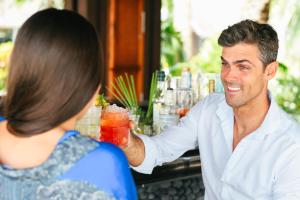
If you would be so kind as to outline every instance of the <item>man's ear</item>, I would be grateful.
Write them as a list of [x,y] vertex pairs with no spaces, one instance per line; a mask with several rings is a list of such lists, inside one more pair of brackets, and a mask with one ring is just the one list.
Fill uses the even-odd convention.
[[268,81],[272,79],[276,74],[278,67],[278,62],[275,61],[271,63],[266,66],[265,71],[264,73],[266,78]]

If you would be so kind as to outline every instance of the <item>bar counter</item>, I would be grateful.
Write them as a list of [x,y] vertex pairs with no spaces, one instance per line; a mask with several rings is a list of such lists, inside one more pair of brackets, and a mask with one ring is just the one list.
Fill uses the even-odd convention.
[[201,166],[200,162],[199,151],[198,149],[194,149],[186,152],[181,157],[176,160],[172,162],[165,163],[161,166],[159,166],[155,167],[151,175],[139,173],[133,170],[132,171],[133,176],[135,180],[136,185],[139,186],[147,184],[151,184],[164,181],[169,181],[184,178],[192,177],[201,175]]

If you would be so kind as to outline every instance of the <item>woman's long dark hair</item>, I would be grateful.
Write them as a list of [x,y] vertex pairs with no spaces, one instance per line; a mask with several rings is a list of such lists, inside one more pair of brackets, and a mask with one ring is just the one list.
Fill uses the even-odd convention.
[[101,65],[99,53],[99,43],[95,29],[87,20],[75,12],[66,10],[59,10],[51,8],[37,12],[26,21],[20,29],[17,35],[10,61],[7,89],[7,94],[3,102],[3,107],[4,115],[8,122],[8,127],[11,132],[24,136],[41,133],[56,127],[80,112],[89,101],[97,89],[100,84],[101,74]]

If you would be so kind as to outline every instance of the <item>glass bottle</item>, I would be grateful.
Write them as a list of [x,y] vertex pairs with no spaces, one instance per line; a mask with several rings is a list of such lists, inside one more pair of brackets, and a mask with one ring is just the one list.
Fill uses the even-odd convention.
[[161,107],[164,102],[165,81],[165,72],[163,71],[158,71],[157,78],[157,87],[156,92],[154,96],[153,103],[153,126],[154,134],[159,133],[159,115]]
[[177,114],[181,117],[185,116],[193,104],[193,99],[192,80],[192,76],[190,71],[187,67],[186,69],[184,69],[181,76],[181,80],[179,88],[177,90]]
[[164,103],[162,105],[159,114],[159,133],[160,133],[165,130],[169,127],[177,124],[179,119],[179,115],[176,112],[176,95],[175,91],[171,88],[168,88],[165,93]]

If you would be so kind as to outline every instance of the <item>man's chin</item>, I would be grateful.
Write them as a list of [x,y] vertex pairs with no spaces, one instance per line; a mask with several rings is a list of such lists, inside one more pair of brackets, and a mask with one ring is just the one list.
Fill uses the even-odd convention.
[[237,108],[241,106],[241,103],[236,100],[235,100],[231,98],[226,97],[228,96],[224,96],[227,98],[225,98],[228,105],[233,108]]

